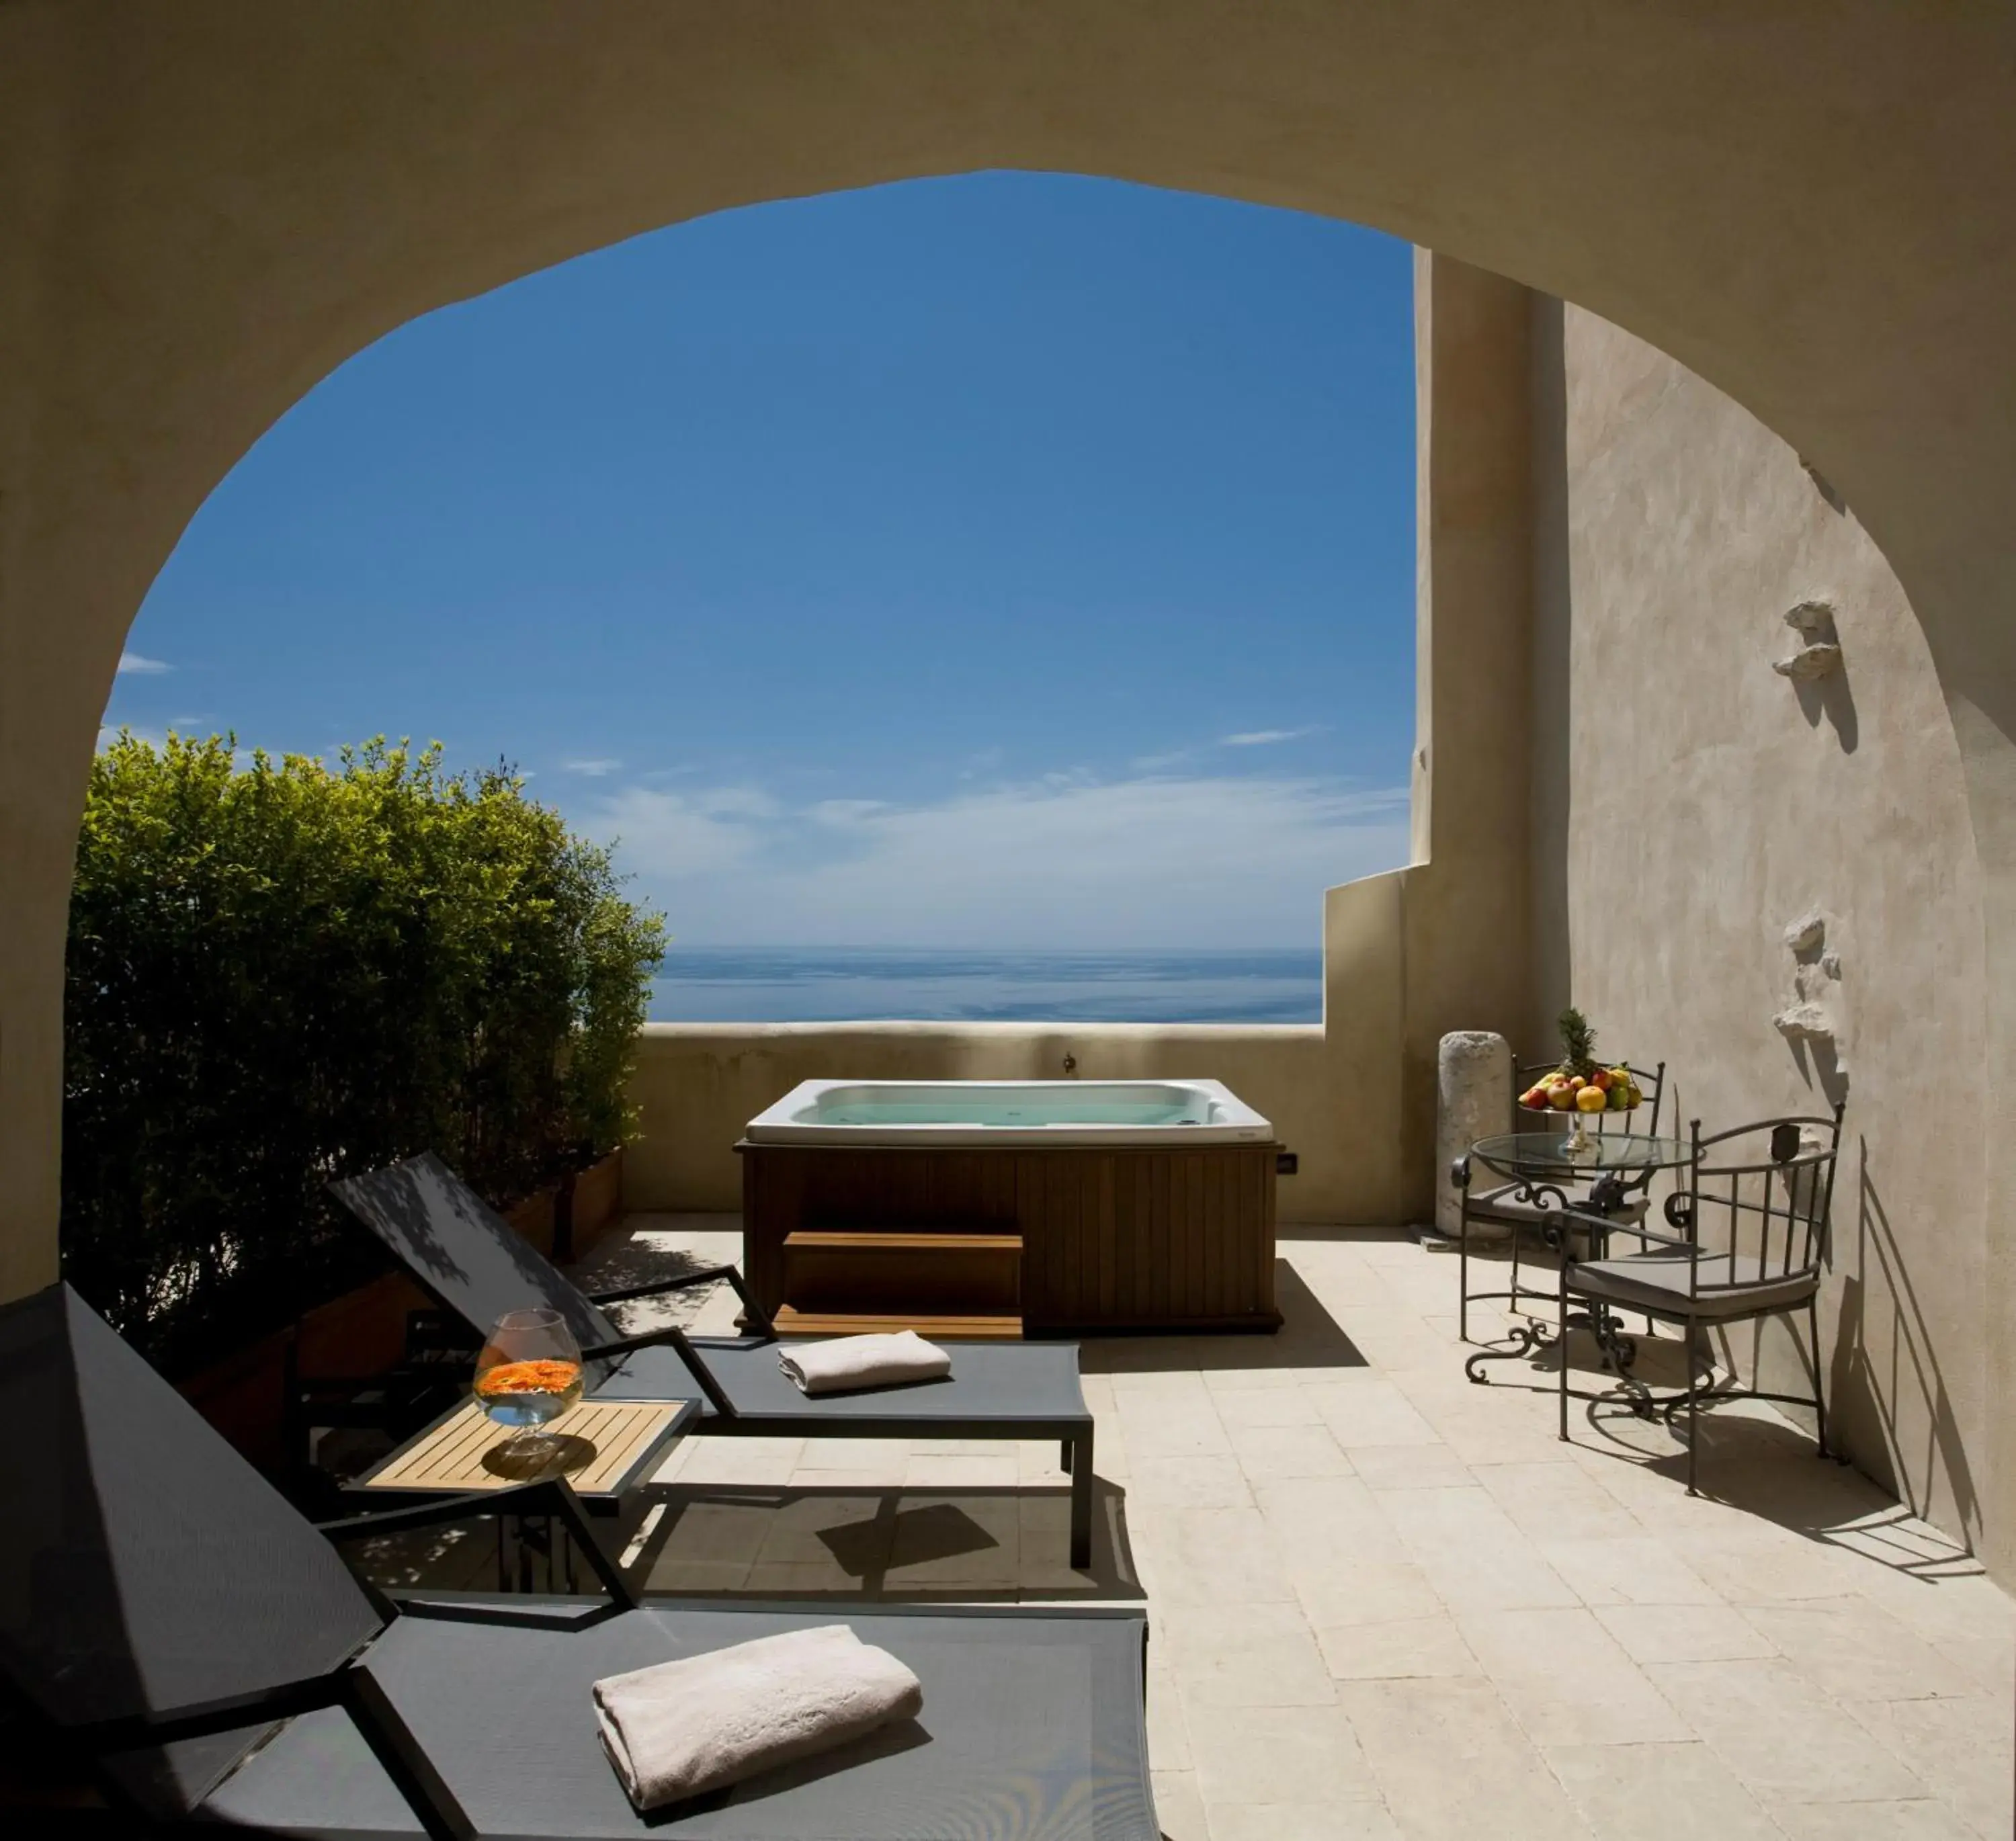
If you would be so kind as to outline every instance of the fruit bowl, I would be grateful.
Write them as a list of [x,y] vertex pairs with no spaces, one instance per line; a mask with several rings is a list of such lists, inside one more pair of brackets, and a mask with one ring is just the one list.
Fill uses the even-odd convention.
[[1519,1109],[1542,1116],[1561,1116],[1568,1127],[1561,1149],[1569,1156],[1586,1153],[1591,1147],[1587,1124],[1609,1116],[1627,1115],[1642,1103],[1642,1097],[1628,1069],[1593,1069],[1585,1076],[1564,1067],[1542,1081],[1535,1083],[1519,1096]]

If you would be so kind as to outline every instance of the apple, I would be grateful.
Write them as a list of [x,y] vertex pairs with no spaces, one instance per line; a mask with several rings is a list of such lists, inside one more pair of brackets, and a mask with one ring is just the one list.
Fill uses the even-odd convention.
[[1537,1084],[1527,1090],[1519,1096],[1518,1104],[1525,1109],[1540,1110],[1547,1109],[1549,1102],[1544,1085]]
[[1613,1083],[1614,1077],[1609,1070],[1597,1068],[1584,1084],[1602,1091],[1607,1092]]
[[1568,1081],[1559,1080],[1548,1083],[1546,1091],[1546,1100],[1550,1109],[1565,1111],[1575,1109],[1576,1087]]

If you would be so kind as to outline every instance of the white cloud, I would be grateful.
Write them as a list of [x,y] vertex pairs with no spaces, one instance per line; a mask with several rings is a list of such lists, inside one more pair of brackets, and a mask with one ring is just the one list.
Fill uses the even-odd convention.
[[1077,772],[915,804],[832,799],[794,811],[745,787],[685,795],[638,786],[612,792],[585,821],[592,831],[620,840],[620,859],[686,940],[784,944],[1170,947],[1311,944],[1319,937],[1323,888],[1404,863],[1409,850],[1406,789],[1363,790],[1320,778],[1147,776],[1103,782]]
[[560,771],[589,778],[602,778],[609,776],[619,771],[622,764],[620,760],[605,757],[592,757],[563,760],[559,764]]
[[1230,734],[1219,738],[1219,745],[1226,747],[1247,747],[1277,744],[1299,739],[1319,732],[1316,727],[1304,727],[1291,729],[1269,729]]
[[157,675],[169,672],[172,668],[168,663],[129,651],[122,651],[116,669],[117,675]]

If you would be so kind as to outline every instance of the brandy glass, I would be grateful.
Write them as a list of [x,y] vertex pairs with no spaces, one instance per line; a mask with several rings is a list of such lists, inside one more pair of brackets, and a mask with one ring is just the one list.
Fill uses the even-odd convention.
[[514,1429],[514,1435],[495,1452],[515,1469],[529,1469],[555,1458],[563,1449],[563,1440],[538,1430],[577,1404],[583,1393],[584,1379],[580,1347],[556,1309],[539,1307],[507,1311],[498,1319],[477,1359],[474,1394],[492,1422]]

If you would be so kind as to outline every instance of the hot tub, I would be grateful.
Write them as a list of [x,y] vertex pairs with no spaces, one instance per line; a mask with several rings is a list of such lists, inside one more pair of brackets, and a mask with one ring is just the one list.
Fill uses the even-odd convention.
[[1006,1336],[1134,1330],[1268,1331],[1280,1323],[1273,1296],[1276,1155],[1272,1125],[1215,1080],[1175,1081],[909,1081],[827,1080],[805,1081],[750,1122],[742,1142],[745,1268],[754,1296],[782,1331],[823,1335],[909,1325],[934,1336]]
[[851,1081],[813,1080],[802,1084],[748,1124],[745,1138],[751,1144],[970,1145],[1175,1145],[1271,1142],[1270,1123],[1215,1081]]

